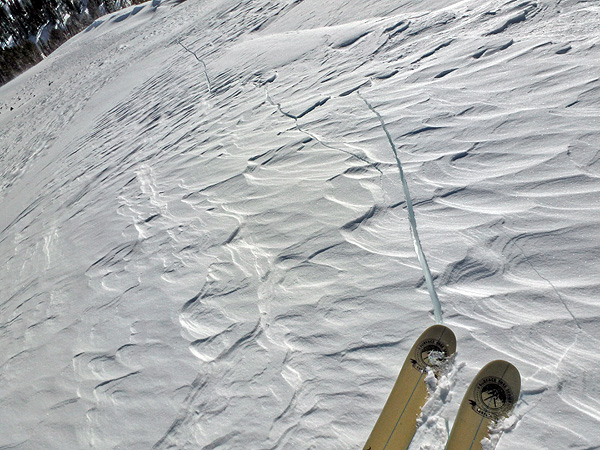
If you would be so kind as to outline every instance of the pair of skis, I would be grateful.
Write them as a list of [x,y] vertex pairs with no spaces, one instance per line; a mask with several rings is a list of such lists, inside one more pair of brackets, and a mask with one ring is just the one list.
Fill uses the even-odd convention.
[[[441,375],[448,360],[456,353],[456,339],[454,333],[448,328],[442,325],[434,325],[422,333],[413,346],[402,368],[390,395],[365,445],[363,450],[407,450],[417,429],[417,420],[428,395],[425,380],[428,369],[432,369],[437,376]],[[489,436],[489,425],[510,414],[519,396],[521,382],[518,370],[510,363],[500,360],[491,362],[482,368],[471,383],[463,399],[447,443],[445,450],[482,450],[482,440]]]

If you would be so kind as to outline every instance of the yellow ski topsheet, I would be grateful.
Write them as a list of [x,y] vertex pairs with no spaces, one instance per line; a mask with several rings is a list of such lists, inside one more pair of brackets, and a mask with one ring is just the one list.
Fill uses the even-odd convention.
[[480,370],[470,385],[461,404],[445,450],[482,450],[482,440],[488,436],[490,423],[498,420],[509,415],[519,397],[521,384],[520,375],[517,369],[510,363],[501,360],[497,360],[489,363]]
[[423,332],[413,346],[403,365],[395,384],[385,405],[365,445],[362,450],[403,450],[407,449],[415,433],[417,426],[417,419],[427,398],[427,388],[424,380],[426,375],[426,367],[435,362],[434,358],[430,361],[429,356],[434,351],[436,358],[440,356],[447,358],[455,354],[456,348],[456,339],[454,333],[448,328],[442,325],[434,325]]

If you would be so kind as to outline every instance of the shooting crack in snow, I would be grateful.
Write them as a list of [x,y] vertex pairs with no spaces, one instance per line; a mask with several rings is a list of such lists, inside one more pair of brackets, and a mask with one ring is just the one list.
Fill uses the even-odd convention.
[[377,117],[386,136],[396,161],[405,197],[411,231],[417,256],[422,269],[433,307],[434,315],[437,323],[443,323],[442,308],[434,285],[433,278],[422,247],[417,228],[417,224],[412,200],[398,151],[381,115],[358,91],[357,94]]

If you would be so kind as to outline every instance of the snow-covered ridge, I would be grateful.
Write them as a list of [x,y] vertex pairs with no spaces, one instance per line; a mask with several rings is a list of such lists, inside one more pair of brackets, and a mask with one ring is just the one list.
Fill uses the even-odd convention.
[[559,1],[281,1],[192,0],[141,5],[103,17],[25,74],[0,88],[0,263],[0,448],[220,448],[335,449],[362,448],[413,341],[434,319],[434,309],[414,246],[394,144],[410,193],[421,244],[442,309],[441,318],[459,337],[456,364],[427,408],[411,449],[444,449],[447,428],[474,373],[492,358],[509,359],[521,371],[524,389],[512,422],[504,427],[497,449],[597,448],[599,359],[592,350],[599,341],[600,249],[597,238],[600,217],[598,8],[593,2]]

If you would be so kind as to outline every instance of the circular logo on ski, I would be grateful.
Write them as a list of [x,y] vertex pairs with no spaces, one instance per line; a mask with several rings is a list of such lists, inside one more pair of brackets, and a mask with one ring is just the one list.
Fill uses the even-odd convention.
[[494,421],[508,414],[512,408],[515,399],[511,389],[508,385],[501,377],[489,376],[481,379],[476,385],[474,393],[476,399],[471,402],[473,410],[479,414]]
[[434,368],[440,365],[448,355],[447,346],[441,342],[433,338],[429,338],[420,342],[415,352],[415,359],[412,359],[413,367],[422,372],[426,371],[426,367],[430,367]]

